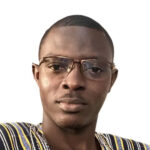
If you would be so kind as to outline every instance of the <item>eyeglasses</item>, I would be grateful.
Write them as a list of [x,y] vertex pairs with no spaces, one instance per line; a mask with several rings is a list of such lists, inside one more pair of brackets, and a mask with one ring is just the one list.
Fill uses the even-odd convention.
[[100,60],[94,58],[88,59],[77,59],[79,60],[68,58],[69,57],[57,56],[49,56],[47,57],[43,57],[40,61],[39,66],[44,63],[47,70],[54,74],[56,75],[54,76],[61,75],[64,77],[67,75],[74,69],[76,63],[77,64],[80,66],[80,69],[83,74],[86,78],[94,80],[98,80],[101,79],[102,76],[107,73],[111,69],[112,71],[115,67],[114,63],[112,63]]

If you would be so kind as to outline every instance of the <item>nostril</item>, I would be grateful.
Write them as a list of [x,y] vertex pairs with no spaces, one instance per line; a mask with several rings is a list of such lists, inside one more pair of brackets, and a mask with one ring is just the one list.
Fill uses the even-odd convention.
[[64,84],[63,87],[65,89],[69,89],[68,85]]
[[85,89],[85,87],[81,86],[70,86],[66,84],[64,84],[63,87],[65,89],[72,89],[76,91],[81,91]]
[[77,87],[75,90],[77,91],[81,91],[85,89],[84,87],[80,86],[81,87]]

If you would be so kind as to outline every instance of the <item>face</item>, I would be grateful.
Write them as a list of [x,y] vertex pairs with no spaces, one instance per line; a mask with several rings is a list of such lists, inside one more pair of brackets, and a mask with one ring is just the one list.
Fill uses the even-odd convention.
[[[110,67],[107,70],[98,80],[93,80],[85,77],[78,64],[75,63],[74,68],[68,75],[62,76],[55,74],[52,70],[48,70],[45,63],[43,63],[39,66],[35,65],[33,67],[34,76],[40,89],[40,93],[43,106],[44,116],[44,121],[63,128],[80,128],[91,125],[96,124],[98,113],[102,106],[106,97],[112,86],[116,78],[117,74],[117,70],[112,71]],[[95,58],[100,61],[113,62],[111,46],[108,41],[102,32],[91,29],[86,27],[76,26],[69,26],[67,27],[60,27],[52,29],[44,41],[41,47],[41,54],[40,58],[48,56],[59,56],[68,57],[77,60],[85,59],[90,58]]]

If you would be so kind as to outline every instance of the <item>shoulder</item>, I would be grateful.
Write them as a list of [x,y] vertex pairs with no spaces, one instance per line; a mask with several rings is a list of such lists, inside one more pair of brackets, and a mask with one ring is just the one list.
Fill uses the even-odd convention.
[[0,123],[0,132],[4,134],[4,135],[8,135],[8,134],[12,135],[13,132],[15,136],[17,133],[25,132],[27,134],[30,128],[31,124],[27,123]]
[[101,134],[101,136],[103,136],[113,150],[120,150],[118,149],[127,150],[139,150],[137,149],[146,150],[150,150],[150,145],[145,144],[140,142],[135,141],[131,139],[128,139],[117,136],[110,134]]
[[11,146],[15,144],[13,143],[18,143],[22,137],[28,139],[29,141],[29,136],[28,136],[30,132],[30,128],[31,124],[27,123],[0,123],[0,150],[6,149],[10,149],[13,147]]

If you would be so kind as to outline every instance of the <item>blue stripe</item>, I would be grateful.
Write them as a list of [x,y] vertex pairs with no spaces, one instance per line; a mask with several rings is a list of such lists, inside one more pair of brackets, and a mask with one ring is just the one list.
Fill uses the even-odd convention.
[[117,141],[119,149],[120,150],[122,150],[121,141],[121,139],[120,138],[116,136]]
[[145,144],[147,149],[148,150],[150,150],[150,146],[149,146]]
[[13,125],[17,128],[21,137],[22,141],[24,145],[27,150],[30,150],[30,148],[22,132],[20,128],[17,124],[14,123]]

